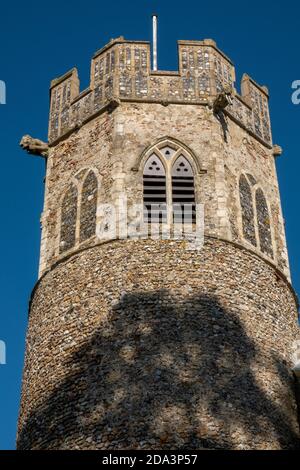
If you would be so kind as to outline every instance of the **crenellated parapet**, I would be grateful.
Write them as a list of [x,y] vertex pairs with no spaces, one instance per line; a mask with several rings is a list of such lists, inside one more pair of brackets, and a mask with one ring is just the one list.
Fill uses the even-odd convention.
[[76,68],[51,83],[51,98],[49,132],[49,142],[52,143],[112,105],[116,106],[122,101],[159,103],[163,105],[184,103],[211,106],[215,98],[225,89],[233,89],[232,102],[224,112],[264,144],[271,148],[272,142],[270,125],[267,89],[258,85],[247,75],[242,76],[241,95],[235,90],[235,68],[230,59],[218,49],[214,40],[192,41],[178,41],[179,71],[151,71],[150,43],[143,41],[127,41],[122,37],[112,40],[92,57],[90,87],[80,93],[78,76]]

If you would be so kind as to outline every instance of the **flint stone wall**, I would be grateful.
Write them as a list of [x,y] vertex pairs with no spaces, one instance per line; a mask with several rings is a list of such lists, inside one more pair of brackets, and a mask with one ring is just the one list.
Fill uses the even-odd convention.
[[18,436],[18,449],[171,449],[178,448],[279,449],[296,448],[299,437],[291,362],[292,345],[298,334],[296,303],[291,287],[275,268],[251,252],[227,242],[206,237],[204,248],[199,252],[187,250],[186,241],[117,241],[89,248],[67,258],[42,277],[33,294],[30,311],[26,359]]

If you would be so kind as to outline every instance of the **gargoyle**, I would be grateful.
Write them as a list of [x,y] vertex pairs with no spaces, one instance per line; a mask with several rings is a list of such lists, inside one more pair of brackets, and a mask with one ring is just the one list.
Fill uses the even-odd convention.
[[223,111],[227,106],[232,104],[233,91],[231,87],[227,87],[223,89],[223,91],[218,94],[213,103],[213,108],[215,112]]
[[28,135],[24,135],[26,136],[23,136],[20,142],[20,146],[21,146],[23,150],[32,155],[43,156],[41,157],[47,158],[48,154],[48,150],[49,148],[48,143],[46,143],[38,139],[32,137]]

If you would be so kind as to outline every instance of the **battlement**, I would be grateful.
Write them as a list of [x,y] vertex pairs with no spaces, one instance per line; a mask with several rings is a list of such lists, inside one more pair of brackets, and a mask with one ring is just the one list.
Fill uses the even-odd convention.
[[211,105],[218,94],[230,87],[233,91],[232,104],[226,108],[225,113],[268,147],[272,146],[268,101],[268,92],[266,87],[261,87],[247,75],[243,76],[240,95],[235,88],[235,68],[230,59],[218,48],[213,40],[207,39],[200,41],[178,41],[179,71],[151,71],[150,43],[145,41],[127,41],[122,36],[111,41],[93,55],[91,65],[90,86],[80,93],[77,69],[74,68],[61,77],[51,81],[50,100],[49,142],[53,143],[58,139],[102,111],[112,104],[116,105],[122,101],[158,103],[163,105],[174,104],[188,104]]

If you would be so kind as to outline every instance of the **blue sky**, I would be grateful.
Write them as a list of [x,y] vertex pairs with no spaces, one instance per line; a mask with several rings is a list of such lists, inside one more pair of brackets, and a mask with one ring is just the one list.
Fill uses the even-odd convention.
[[110,1],[91,0],[85,4],[74,0],[53,0],[49,3],[33,0],[13,1],[0,3],[0,80],[5,81],[7,88],[7,105],[0,105],[0,151],[2,172],[1,185],[1,287],[0,340],[5,340],[7,347],[7,365],[0,367],[0,449],[14,449],[24,350],[24,340],[27,321],[28,300],[37,277],[40,233],[39,220],[42,209],[43,193],[44,161],[38,157],[30,157],[19,149],[18,142],[25,133],[47,140],[48,98],[49,81],[74,66],[78,66],[82,89],[88,86],[91,55],[112,38],[121,35],[128,39],[151,39],[151,12],[156,11],[159,15],[159,44],[158,63],[161,70],[177,70],[176,40],[213,38],[219,46],[235,63],[238,82],[245,71],[257,81],[269,87],[272,124],[274,142],[282,146],[284,153],[277,163],[294,287],[300,293],[300,271],[298,267],[300,248],[298,241],[300,226],[298,215],[300,160],[300,107],[291,103],[291,85],[294,80],[300,80],[300,3],[295,1],[275,2],[252,1],[247,3],[217,0],[213,2],[165,0],[156,1],[132,0],[127,2],[119,0]]

